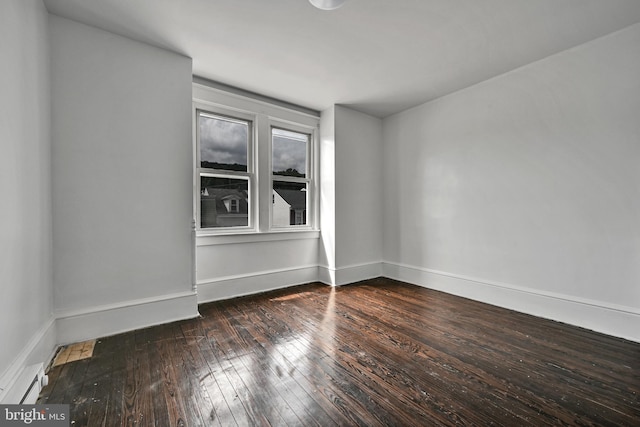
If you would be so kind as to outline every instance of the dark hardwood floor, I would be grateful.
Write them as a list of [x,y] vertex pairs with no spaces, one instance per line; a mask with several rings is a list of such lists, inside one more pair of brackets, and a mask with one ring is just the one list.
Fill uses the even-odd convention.
[[549,321],[387,279],[378,279],[338,288],[315,284],[200,306],[201,318],[131,332],[98,340],[92,358],[57,366],[50,371],[50,385],[44,389],[38,403],[70,403],[73,427],[130,425],[151,426],[314,426],[379,425],[420,426],[442,425],[517,426],[564,425],[640,426],[640,344]]

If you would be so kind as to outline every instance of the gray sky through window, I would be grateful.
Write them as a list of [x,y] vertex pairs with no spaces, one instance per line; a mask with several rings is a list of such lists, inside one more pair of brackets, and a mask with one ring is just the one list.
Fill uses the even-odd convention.
[[200,145],[201,161],[214,162],[225,164],[234,164],[247,165],[247,156],[249,129],[248,123],[234,120],[216,117],[210,117],[201,115],[199,121]]
[[303,175],[306,175],[306,163],[308,139],[308,135],[274,128],[273,130],[272,149],[273,153],[272,166],[272,171],[277,172],[284,171],[288,169],[294,169]]

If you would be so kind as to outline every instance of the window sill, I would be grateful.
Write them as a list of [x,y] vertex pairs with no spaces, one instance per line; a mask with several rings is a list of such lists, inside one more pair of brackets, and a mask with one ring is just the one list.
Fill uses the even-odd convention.
[[204,246],[228,244],[252,243],[278,241],[309,239],[318,239],[320,236],[320,230],[292,230],[280,231],[258,232],[251,232],[228,234],[200,234],[196,235],[196,246]]

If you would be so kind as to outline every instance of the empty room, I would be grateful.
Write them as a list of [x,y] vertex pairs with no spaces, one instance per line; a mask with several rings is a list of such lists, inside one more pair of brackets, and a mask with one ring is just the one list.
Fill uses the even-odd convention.
[[640,1],[629,0],[1,0],[0,5],[0,195],[0,291],[0,425],[38,424],[41,415],[71,426],[221,426],[640,425]]

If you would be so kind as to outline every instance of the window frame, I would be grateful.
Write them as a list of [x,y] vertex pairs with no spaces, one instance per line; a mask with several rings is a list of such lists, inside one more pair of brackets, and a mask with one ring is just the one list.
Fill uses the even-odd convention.
[[[319,144],[319,116],[273,103],[240,95],[193,82],[193,118],[194,198],[195,235],[198,245],[205,244],[229,243],[229,239],[247,241],[277,240],[294,234],[319,236],[319,204],[317,152]],[[248,121],[251,127],[247,158],[247,172],[201,168],[199,137],[199,111],[232,120]],[[232,178],[246,177],[249,181],[249,198],[248,227],[225,227],[201,228],[200,177],[204,174]],[[274,175],[272,167],[273,158],[272,135],[272,127],[309,135],[307,153],[306,178]],[[277,181],[302,180],[307,186],[306,225],[274,226],[272,209],[273,179]]]
[[[195,177],[197,194],[194,195],[194,206],[196,215],[195,224],[197,233],[230,233],[255,231],[256,226],[255,216],[252,212],[257,202],[255,195],[256,191],[255,162],[255,117],[249,114],[212,106],[204,107],[194,105],[195,140],[194,145]],[[232,121],[247,123],[248,127],[247,156],[247,172],[212,168],[203,168],[201,163],[200,136],[199,118],[202,116]],[[202,228],[202,221],[200,195],[201,191],[201,180],[203,176],[215,178],[241,179],[248,181],[248,196],[247,201],[248,205],[247,226],[210,227]]]
[[[269,137],[270,153],[269,160],[270,182],[270,187],[273,193],[273,186],[274,182],[286,182],[302,184],[306,184],[306,224],[281,226],[275,225],[273,220],[274,216],[273,210],[274,204],[271,205],[270,220],[270,229],[275,230],[307,230],[312,228],[309,212],[312,205],[313,192],[311,179],[314,175],[313,152],[313,147],[314,131],[298,125],[290,123],[285,123],[275,120],[270,120]],[[305,171],[305,177],[297,177],[282,175],[276,175],[273,171],[273,129],[282,130],[307,135],[308,139],[306,148]]]

